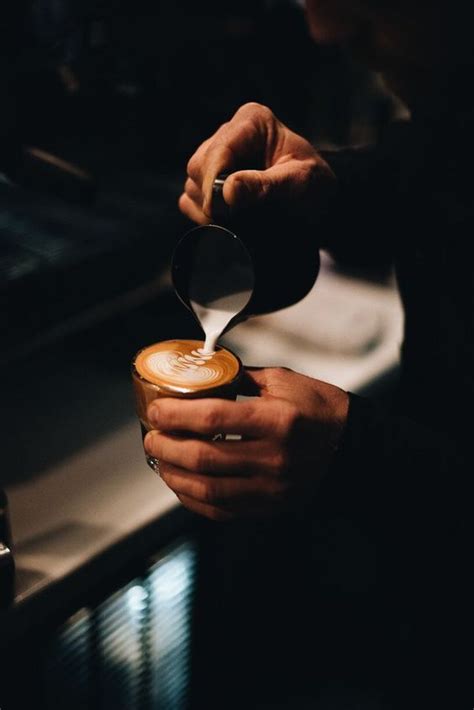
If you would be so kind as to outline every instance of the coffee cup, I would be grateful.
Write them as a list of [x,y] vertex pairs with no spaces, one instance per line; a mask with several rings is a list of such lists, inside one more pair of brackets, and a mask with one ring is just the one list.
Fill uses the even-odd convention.
[[[153,427],[148,418],[147,410],[151,402],[159,398],[170,397],[182,399],[193,399],[210,397],[235,400],[238,393],[238,386],[243,372],[241,360],[228,349],[218,346],[212,354],[206,353],[203,348],[204,342],[196,340],[168,340],[149,345],[137,352],[132,362],[132,380],[135,397],[136,411],[141,426],[142,440]],[[159,471],[159,462],[153,457],[146,454],[147,463],[155,471]],[[211,438],[215,440],[223,437],[222,433],[216,432]],[[185,435],[185,432],[174,432],[175,435]]]

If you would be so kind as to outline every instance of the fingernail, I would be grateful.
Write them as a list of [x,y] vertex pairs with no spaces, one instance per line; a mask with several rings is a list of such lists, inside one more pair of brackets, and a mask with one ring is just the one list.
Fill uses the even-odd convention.
[[159,409],[157,405],[154,404],[149,407],[148,412],[148,416],[149,420],[151,423],[156,425],[158,423],[159,413]]

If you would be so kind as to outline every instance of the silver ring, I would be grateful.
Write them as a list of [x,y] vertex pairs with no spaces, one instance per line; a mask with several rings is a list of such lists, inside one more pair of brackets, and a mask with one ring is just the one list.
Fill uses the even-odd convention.
[[158,459],[154,457],[147,455],[146,458],[148,464],[152,469],[158,476],[161,476],[160,467],[160,463]]

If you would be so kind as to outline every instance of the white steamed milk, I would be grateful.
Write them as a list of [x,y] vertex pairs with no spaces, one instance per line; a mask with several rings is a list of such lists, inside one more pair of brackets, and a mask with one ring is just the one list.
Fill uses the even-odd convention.
[[179,350],[163,350],[165,351],[155,352],[148,356],[146,363],[151,372],[159,377],[164,379],[171,384],[180,385],[211,385],[219,378],[219,372],[207,364],[212,360],[212,355],[205,355],[198,350],[194,350],[189,354],[185,354]]
[[205,336],[205,343],[201,353],[205,355],[213,354],[218,340],[229,323],[245,306],[248,302],[253,290],[247,289],[228,295],[213,300],[204,305],[195,301],[191,300],[191,305],[204,332]]
[[194,350],[190,353],[186,354],[179,349],[173,350],[164,350],[150,354],[147,358],[147,365],[151,372],[173,384],[180,385],[212,385],[219,378],[219,373],[213,366],[212,362],[218,340],[229,323],[247,304],[252,293],[252,289],[247,289],[209,301],[204,305],[195,301],[191,300],[192,307],[205,335],[204,347]]

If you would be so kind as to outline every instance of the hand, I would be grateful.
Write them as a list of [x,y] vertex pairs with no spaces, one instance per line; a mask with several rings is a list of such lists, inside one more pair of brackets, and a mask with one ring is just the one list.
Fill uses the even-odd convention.
[[[286,215],[297,217],[309,223],[316,218],[318,209],[326,206],[329,198],[335,189],[336,179],[330,168],[308,141],[293,132],[278,120],[269,108],[255,103],[249,103],[242,106],[228,123],[223,124],[214,135],[201,145],[188,163],[188,177],[179,204],[181,211],[192,220],[200,224],[208,223],[212,217],[212,186],[215,179],[221,173],[231,173],[225,182],[223,189],[224,200],[233,211],[249,207],[277,206],[284,210]],[[261,169],[239,170],[244,167]]]
[[[236,402],[217,399],[185,400],[166,398],[153,401],[148,410],[149,419],[159,431],[150,431],[145,439],[146,452],[160,461],[160,475],[187,508],[214,520],[227,520],[239,517],[268,515],[303,505],[314,492],[327,471],[345,426],[348,408],[348,394],[336,387],[283,368],[247,369],[247,386],[244,393],[258,393],[256,397]],[[213,441],[205,438],[217,433],[241,435],[241,440]],[[169,432],[186,432],[186,437],[179,437]]]

